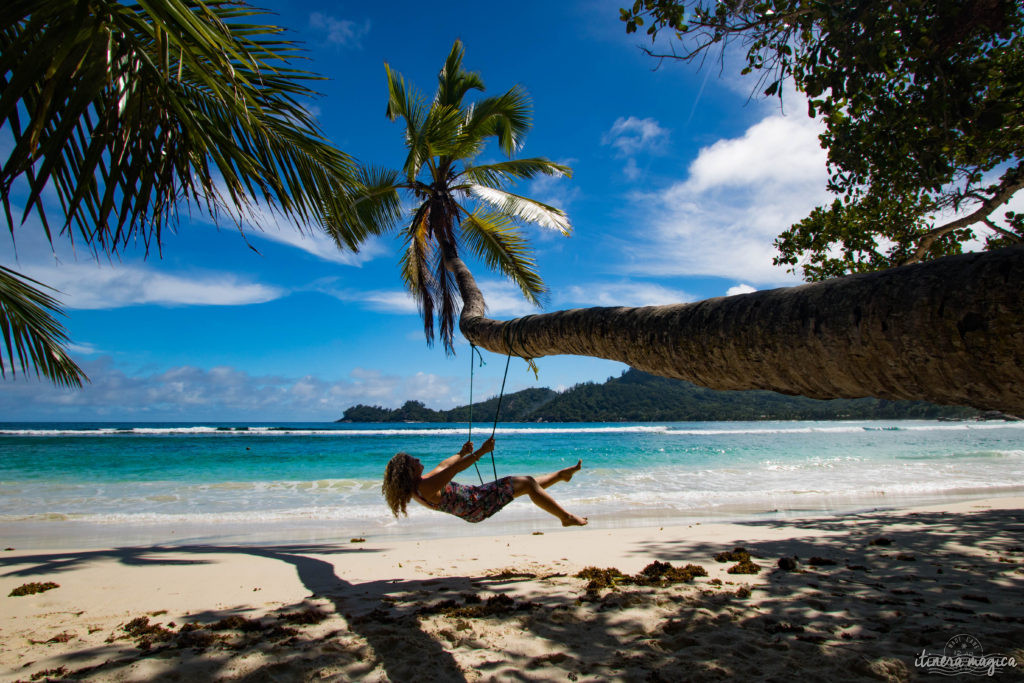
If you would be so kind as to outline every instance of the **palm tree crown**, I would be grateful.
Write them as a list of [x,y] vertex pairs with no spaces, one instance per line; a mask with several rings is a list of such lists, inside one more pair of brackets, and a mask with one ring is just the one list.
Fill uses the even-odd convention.
[[[446,352],[452,352],[455,321],[459,312],[458,287],[446,264],[447,256],[456,256],[465,246],[488,266],[511,279],[531,302],[537,305],[546,290],[519,225],[528,222],[569,235],[571,226],[564,211],[506,189],[512,183],[541,176],[571,176],[571,169],[544,158],[511,159],[512,154],[520,148],[531,121],[529,99],[518,85],[501,95],[464,104],[464,97],[472,90],[485,90],[479,74],[462,69],[463,45],[457,39],[439,74],[437,91],[429,104],[406,84],[404,78],[385,64],[388,87],[387,117],[404,120],[408,154],[401,170],[366,167],[359,169],[361,184],[345,206],[351,210],[330,220],[328,228],[343,249],[355,235],[358,239],[399,229],[406,246],[401,261],[401,276],[420,307],[428,343],[433,343],[435,313]],[[508,160],[478,164],[473,161],[493,137]],[[410,214],[402,215],[401,194],[412,196],[415,205]]]
[[[301,54],[296,44],[280,38],[281,28],[255,21],[264,12],[233,0],[152,0],[138,4],[112,0],[8,0],[0,3],[0,128],[11,136],[12,150],[0,166],[0,203],[12,234],[17,220],[12,202],[26,195],[19,222],[35,213],[51,243],[58,238],[84,245],[94,252],[112,254],[137,241],[159,248],[163,229],[174,227],[182,203],[216,217],[264,203],[318,230],[327,211],[334,215],[347,211],[338,190],[352,183],[354,163],[328,142],[302,102],[315,93],[308,84],[320,77],[290,66]],[[58,384],[78,386],[85,376],[65,352],[66,335],[52,313],[60,311],[58,302],[31,279],[5,268],[0,271],[0,327],[10,369],[35,370]],[[46,189],[55,194],[60,206],[45,206]],[[357,240],[337,233],[349,249],[357,247]],[[0,375],[6,375],[5,355],[0,352]]]

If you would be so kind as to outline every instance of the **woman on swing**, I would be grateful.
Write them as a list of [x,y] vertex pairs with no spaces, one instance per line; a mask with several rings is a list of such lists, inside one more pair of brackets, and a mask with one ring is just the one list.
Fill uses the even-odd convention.
[[531,476],[510,476],[479,486],[470,486],[452,482],[453,477],[493,450],[495,441],[492,436],[474,453],[472,441],[467,441],[458,453],[446,459],[424,476],[423,466],[418,459],[403,452],[396,454],[389,462],[386,468],[382,491],[389,507],[397,518],[400,512],[407,515],[406,507],[411,498],[431,509],[450,513],[470,522],[479,522],[491,516],[515,498],[527,494],[535,505],[558,518],[564,526],[581,526],[587,524],[587,518],[574,515],[563,509],[545,490],[555,483],[562,481],[568,482],[582,467],[582,460],[573,466],[535,478]]

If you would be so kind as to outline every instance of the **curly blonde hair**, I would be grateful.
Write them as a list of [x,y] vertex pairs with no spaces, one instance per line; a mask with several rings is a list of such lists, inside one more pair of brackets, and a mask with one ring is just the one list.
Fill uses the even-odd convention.
[[395,517],[399,517],[399,512],[407,516],[407,505],[411,498],[419,477],[413,462],[412,456],[403,452],[398,452],[389,462],[386,467],[382,488],[382,492],[390,509]]

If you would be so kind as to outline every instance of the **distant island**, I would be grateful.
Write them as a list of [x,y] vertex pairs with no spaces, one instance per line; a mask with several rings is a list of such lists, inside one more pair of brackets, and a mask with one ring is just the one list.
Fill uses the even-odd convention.
[[[973,409],[938,405],[913,401],[892,401],[871,398],[820,400],[789,396],[767,391],[720,391],[703,388],[686,381],[663,378],[632,369],[603,383],[582,383],[560,393],[548,388],[527,389],[507,395],[502,400],[500,422],[633,422],[869,419],[966,419],[980,417],[980,412]],[[397,409],[361,405],[351,406],[337,422],[468,422],[470,413],[468,404],[449,410],[432,410],[419,401],[410,400]],[[494,398],[473,405],[473,421],[486,422],[493,419],[498,399]]]

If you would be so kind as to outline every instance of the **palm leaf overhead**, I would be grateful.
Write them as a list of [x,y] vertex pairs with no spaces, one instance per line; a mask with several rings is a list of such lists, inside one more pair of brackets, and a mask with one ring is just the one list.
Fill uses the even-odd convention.
[[59,385],[74,387],[80,387],[87,376],[70,358],[62,347],[68,340],[65,330],[54,318],[53,313],[60,313],[59,305],[54,298],[41,289],[44,285],[0,265],[0,325],[3,335],[6,353],[0,352],[0,376],[6,378],[9,371],[13,375],[17,366],[26,375],[32,367],[40,375]]
[[[138,239],[148,249],[160,245],[163,231],[174,222],[183,201],[217,218],[261,203],[290,215],[305,227],[322,227],[327,217],[355,211],[340,191],[353,185],[355,166],[349,157],[329,144],[302,102],[315,94],[310,85],[319,77],[291,66],[300,55],[296,45],[279,37],[282,29],[257,22],[264,12],[241,3],[216,0],[148,0],[134,5],[112,0],[6,0],[0,7],[0,126],[10,132],[14,147],[0,168],[0,200],[11,230],[36,214],[52,244],[58,237],[82,244],[95,252],[115,253]],[[332,231],[340,245],[354,249],[367,233]],[[46,205],[44,191],[53,192],[59,206]],[[11,319],[3,319],[4,330],[13,330]]]
[[[377,234],[399,230],[405,245],[399,268],[404,284],[417,301],[429,344],[435,338],[435,317],[445,351],[452,352],[455,320],[462,306],[457,284],[450,270],[450,258],[465,247],[487,266],[514,281],[529,301],[539,305],[546,290],[520,226],[527,222],[569,234],[572,227],[562,210],[507,190],[510,184],[543,176],[571,176],[571,168],[539,157],[476,164],[474,160],[492,139],[507,157],[520,149],[532,122],[527,93],[517,86],[500,95],[468,103],[463,100],[473,91],[485,90],[480,75],[463,69],[463,43],[456,40],[438,75],[438,88],[428,104],[398,73],[385,64],[388,95],[386,115],[394,121],[402,118],[407,155],[401,170],[388,171],[371,167],[363,168],[343,213],[330,216],[328,230],[341,236]],[[404,221],[399,210],[401,193],[410,196],[416,204]]]

